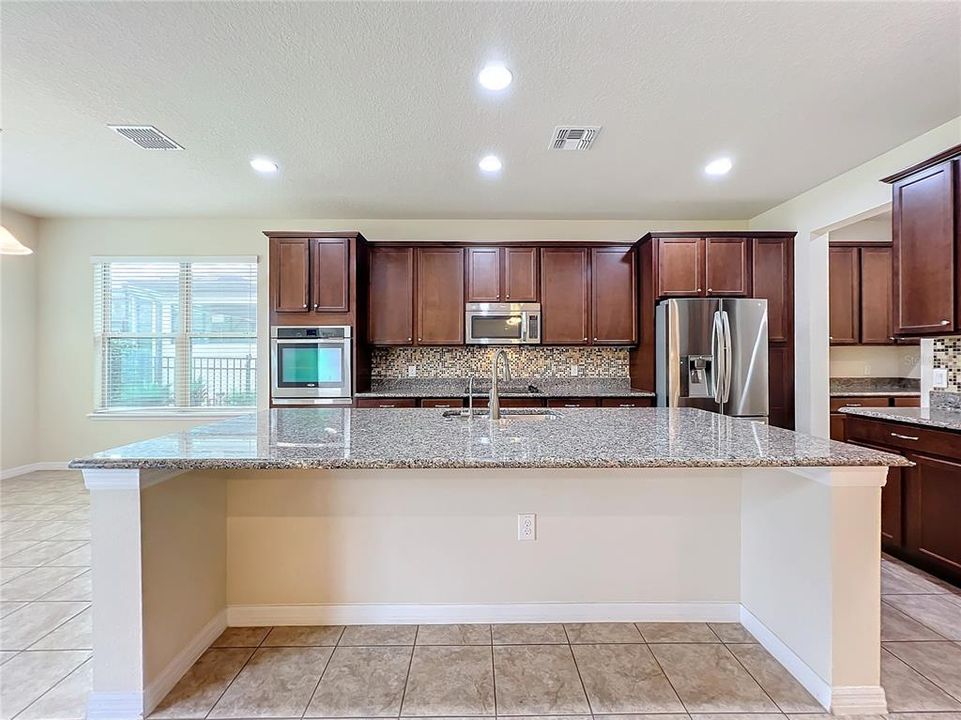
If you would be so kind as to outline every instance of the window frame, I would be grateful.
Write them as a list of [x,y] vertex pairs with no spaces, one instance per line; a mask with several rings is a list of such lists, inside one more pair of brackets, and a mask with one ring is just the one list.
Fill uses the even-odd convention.
[[[210,339],[251,341],[256,350],[259,343],[259,301],[260,287],[259,256],[94,256],[90,258],[94,274],[94,338],[95,360],[94,408],[87,417],[97,419],[145,419],[226,417],[249,413],[258,410],[259,370],[255,365],[254,376],[254,403],[249,405],[190,406],[190,382],[181,382],[182,378],[189,375],[192,344],[194,340]],[[116,332],[110,330],[112,306],[111,298],[110,265],[123,264],[178,264],[178,326],[175,332],[164,333]],[[107,407],[105,394],[109,387],[106,377],[109,367],[106,356],[110,342],[115,339],[171,341],[174,345],[174,405],[154,407],[149,406]],[[251,333],[230,332],[226,333],[194,332],[192,328],[193,317],[192,296],[194,280],[192,272],[194,264],[249,264],[254,266],[254,327]]]

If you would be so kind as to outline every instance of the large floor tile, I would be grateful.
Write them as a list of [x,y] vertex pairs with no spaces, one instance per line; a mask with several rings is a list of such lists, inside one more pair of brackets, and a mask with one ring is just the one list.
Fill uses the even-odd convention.
[[952,698],[931,682],[886,650],[881,651],[881,682],[886,694],[890,712],[947,711],[961,711],[961,704]]
[[[27,540],[20,538],[15,538],[4,541],[0,550],[0,559],[6,564],[7,559],[15,556],[24,551],[33,547],[39,543],[35,540]],[[28,566],[37,564],[34,563],[27,563]],[[17,562],[11,565],[16,566]]]
[[884,599],[887,603],[948,639],[953,640],[961,640],[961,606],[941,595],[893,595]]
[[891,605],[886,600],[881,603],[881,641],[908,641],[941,640],[945,639],[932,630]]
[[427,716],[460,716],[493,715],[495,710],[492,660],[491,647],[461,646],[418,646],[414,649],[401,714],[406,717]]
[[570,647],[566,645],[515,645],[494,647],[494,663],[497,710],[499,715],[540,715],[590,713],[590,709],[576,668]]
[[271,628],[259,626],[254,627],[232,627],[225,629],[221,635],[212,643],[211,647],[215,648],[232,647],[259,647],[268,634]]
[[640,643],[644,640],[635,625],[631,623],[588,623],[584,624],[564,624],[570,643],[575,644],[628,643]]
[[280,626],[272,628],[263,643],[264,647],[284,646],[289,647],[324,646],[336,646],[344,630],[344,625],[334,626]]
[[84,572],[82,568],[60,567],[39,567],[30,570],[26,573],[0,586],[0,600],[9,601],[30,601],[35,600],[61,586],[65,583]]
[[26,652],[20,653],[3,665],[3,671],[0,675],[0,720],[8,720],[30,705],[86,661],[90,656],[89,652],[69,651],[65,652]]
[[354,625],[346,627],[340,641],[341,646],[388,646],[413,645],[417,632],[417,625]]
[[205,718],[226,689],[255,651],[250,648],[213,648],[206,651],[168,694],[152,714],[150,718]]
[[491,626],[486,624],[431,624],[419,626],[416,641],[418,645],[490,645],[492,640]]
[[29,603],[25,602],[0,601],[0,618],[1,618],[9,614],[26,606]]
[[17,716],[17,720],[84,720],[86,716],[86,701],[92,687],[93,669],[92,659],[87,661],[33,703],[25,710]]
[[302,715],[331,655],[332,648],[259,648],[254,654],[214,707],[208,718],[283,718],[298,717]]
[[805,689],[768,651],[758,644],[732,644],[727,647],[748,671],[767,694],[778,706],[783,713],[815,713],[825,710]]
[[60,556],[50,562],[51,565],[83,567],[90,567],[91,563],[91,544],[88,542],[75,549]]
[[778,712],[778,708],[723,644],[681,644],[671,643],[652,645],[651,649],[688,711],[702,713],[744,712],[749,713]]
[[84,570],[81,568],[67,568],[71,570],[81,570],[81,574],[42,596],[40,601],[83,601],[90,602],[92,599],[92,574],[90,570]]
[[881,595],[898,594],[937,594],[949,592],[945,584],[917,569],[895,562],[884,560],[881,566]]
[[645,641],[649,643],[717,643],[721,641],[706,623],[694,623],[678,622],[676,623],[637,623],[637,627],[643,636]]
[[961,645],[949,642],[895,642],[884,644],[884,648],[928,679],[932,681],[957,700],[961,700]]
[[568,640],[563,625],[548,623],[517,623],[513,624],[496,624],[492,626],[493,645],[501,645],[548,644],[567,644]]
[[57,564],[56,561],[60,558],[84,545],[82,541],[47,541],[34,543],[31,547],[20,551],[3,559],[5,565],[23,567],[37,567],[49,564]]
[[730,623],[708,623],[709,627],[720,640],[725,643],[756,643],[757,639],[739,623],[732,622]]
[[21,650],[25,649],[88,607],[89,603],[73,602],[34,602],[0,619],[0,650]]
[[350,647],[341,646],[336,649],[307,709],[306,717],[358,718],[395,717],[399,715],[413,648],[408,646]]
[[92,620],[92,612],[89,608],[69,620],[30,646],[29,650],[92,650],[93,637]]
[[683,712],[684,708],[647,646],[642,644],[600,644],[596,645],[577,645],[573,647],[576,663],[594,713],[668,713]]

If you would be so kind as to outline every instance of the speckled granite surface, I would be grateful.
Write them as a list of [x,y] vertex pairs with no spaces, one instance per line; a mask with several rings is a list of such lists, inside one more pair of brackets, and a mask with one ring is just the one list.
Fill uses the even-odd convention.
[[950,410],[956,410],[961,411],[961,393],[955,392],[933,390],[929,392],[930,405],[936,408]]
[[830,379],[830,397],[856,397],[879,396],[920,397],[920,380],[915,378],[880,377],[876,378],[862,377],[836,377]]
[[[532,379],[518,378],[508,382],[501,381],[499,394],[503,397],[652,397],[656,397],[654,392],[633,390],[627,378],[610,378]],[[466,397],[467,379],[423,378],[404,379],[373,379],[371,391],[355,393],[355,397]],[[475,397],[488,394],[491,382],[489,377],[478,377],[475,381]],[[540,392],[530,392],[528,385],[534,385]]]
[[247,415],[108,450],[70,463],[73,468],[201,469],[348,468],[556,468],[785,467],[873,466],[906,464],[897,456],[694,409],[566,409],[556,411],[551,419],[520,419],[515,415],[492,425],[487,418],[446,418],[439,409],[370,409],[286,408]]
[[961,433],[961,409],[951,409],[935,407],[923,408],[880,408],[858,407],[842,407],[839,412],[848,414],[917,426],[948,430]]

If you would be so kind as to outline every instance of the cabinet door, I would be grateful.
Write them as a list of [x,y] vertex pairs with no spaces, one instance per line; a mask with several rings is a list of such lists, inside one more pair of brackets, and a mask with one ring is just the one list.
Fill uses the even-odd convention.
[[640,398],[612,398],[606,397],[600,399],[600,407],[611,408],[645,408],[653,406],[653,399],[644,397]]
[[790,297],[793,287],[793,264],[790,255],[792,248],[790,242],[784,239],[754,239],[752,254],[753,297],[767,300],[768,304],[769,342],[784,342],[790,337],[791,309]]
[[898,467],[889,467],[887,475],[887,484],[882,488],[881,507],[881,535],[883,548],[900,548],[903,544],[903,482],[902,477],[904,468]]
[[307,312],[309,300],[308,294],[309,280],[309,241],[305,238],[282,238],[276,240],[277,273],[275,286],[274,309],[278,312]]
[[496,302],[501,300],[501,285],[500,281],[501,273],[500,250],[496,248],[467,248],[467,302]]
[[464,298],[464,254],[462,248],[417,248],[416,316],[416,336],[418,344],[433,345],[453,345],[464,344],[465,303]]
[[792,350],[790,344],[770,344],[768,349],[769,361],[769,424],[787,429],[794,429],[794,370]]
[[750,294],[748,265],[749,241],[744,238],[706,238],[704,242],[704,257],[706,296],[746,297]]
[[635,254],[631,248],[614,247],[610,248],[592,248],[591,253],[591,309],[592,343],[599,344],[631,345],[637,343],[637,299]]
[[549,398],[546,405],[551,408],[577,408],[598,407],[598,402],[596,398],[584,397],[565,397],[561,398]]
[[888,247],[880,248],[861,247],[860,252],[860,312],[861,316],[860,339],[861,344],[894,344],[892,317],[892,290],[893,274],[892,249]]
[[538,302],[538,262],[539,256],[536,248],[513,248],[509,247],[503,249],[504,267],[504,280],[505,300],[512,302]]
[[961,463],[950,460],[909,453],[908,459],[915,463],[914,467],[904,469],[903,476],[906,485],[904,494],[905,508],[905,543],[908,549],[933,568],[961,577],[961,532],[958,525],[958,509],[961,505]]
[[313,310],[319,312],[349,312],[349,240],[345,238],[318,238],[312,240],[312,252],[311,265]]
[[402,408],[414,408],[416,403],[414,398],[358,398],[356,401],[356,408],[379,408],[383,409]]
[[894,320],[895,334],[924,334],[951,331],[955,328],[955,274],[958,265],[955,253],[954,184],[952,163],[943,163],[896,182],[893,187],[893,228],[895,300],[894,305]]
[[370,262],[368,338],[372,345],[410,345],[413,340],[413,298],[414,252],[413,248],[389,248],[378,247],[370,249]]
[[589,261],[588,250],[584,248],[542,248],[541,253],[541,297],[543,330],[542,341],[546,344],[584,344],[588,343],[589,321]]
[[831,344],[858,344],[860,335],[859,330],[859,305],[860,271],[857,247],[837,247],[829,249],[829,328]]
[[702,276],[702,267],[701,238],[666,238],[658,240],[658,278],[657,285],[659,297],[683,296],[694,296],[702,294],[703,289]]
[[830,439],[841,442],[845,441],[845,415],[842,413],[830,413]]

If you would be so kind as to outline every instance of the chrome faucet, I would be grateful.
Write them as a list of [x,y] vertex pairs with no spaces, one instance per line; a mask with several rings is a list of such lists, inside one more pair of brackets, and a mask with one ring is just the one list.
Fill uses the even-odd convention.
[[467,390],[468,396],[468,417],[472,419],[474,415],[473,408],[473,387],[476,377],[472,375],[469,379],[468,384]]
[[499,361],[503,357],[505,370],[504,379],[509,382],[511,379],[511,373],[509,359],[505,350],[502,348],[496,351],[493,358],[492,367],[492,381],[490,393],[489,412],[491,421],[500,420],[499,391]]

